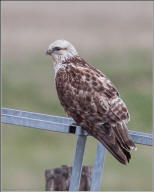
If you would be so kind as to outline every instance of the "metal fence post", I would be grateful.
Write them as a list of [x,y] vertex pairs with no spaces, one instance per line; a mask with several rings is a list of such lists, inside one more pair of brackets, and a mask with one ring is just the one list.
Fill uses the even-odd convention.
[[94,166],[92,180],[91,187],[90,191],[99,191],[101,186],[102,178],[103,173],[104,163],[106,153],[106,149],[99,141],[98,143],[96,155],[95,165]]
[[79,135],[78,137],[76,149],[74,161],[72,172],[70,183],[69,191],[79,191],[80,183],[81,174],[82,170],[82,166],[84,154],[86,141],[87,140],[87,136],[85,136]]

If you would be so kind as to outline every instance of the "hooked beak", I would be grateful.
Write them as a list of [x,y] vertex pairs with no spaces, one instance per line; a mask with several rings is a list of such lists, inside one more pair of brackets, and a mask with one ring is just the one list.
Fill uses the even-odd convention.
[[48,49],[46,52],[47,55],[52,55],[53,51],[54,50]]

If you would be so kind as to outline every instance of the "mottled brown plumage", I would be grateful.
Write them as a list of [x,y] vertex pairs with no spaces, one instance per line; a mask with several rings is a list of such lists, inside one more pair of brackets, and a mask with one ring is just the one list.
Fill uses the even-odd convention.
[[[125,104],[122,100],[116,88],[112,83],[103,73],[87,63],[84,59],[80,58],[78,54],[68,54],[66,58],[62,56],[66,53],[62,52],[63,54],[56,55],[52,54],[53,60],[57,62],[55,62],[55,72],[56,70],[55,79],[56,87],[58,95],[60,102],[64,109],[66,113],[74,119],[76,123],[84,129],[91,135],[101,142],[111,153],[114,157],[122,163],[125,164],[129,161],[131,157],[130,152],[131,149],[136,148],[128,132],[126,124],[130,120],[129,114],[127,108]],[[52,46],[55,47],[53,43]],[[71,48],[69,46],[68,50]]]

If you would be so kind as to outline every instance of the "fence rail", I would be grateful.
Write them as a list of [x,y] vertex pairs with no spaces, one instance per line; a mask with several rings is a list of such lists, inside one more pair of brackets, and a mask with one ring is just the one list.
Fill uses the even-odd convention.
[[[70,190],[73,191],[78,191],[79,189],[81,173],[83,160],[86,141],[88,134],[87,132],[81,129],[81,127],[77,126],[73,126],[73,129],[71,128],[72,126],[71,126],[74,121],[70,118],[61,117],[43,114],[18,110],[5,108],[2,108],[1,115],[1,119],[2,123],[28,127],[46,130],[64,133],[69,134],[73,134],[78,135],[78,137],[75,155],[74,162],[71,179],[70,186]],[[106,151],[105,147],[99,142],[98,143],[95,164],[94,166],[92,179],[91,190],[92,191],[99,191],[102,179],[102,178],[104,163]],[[152,146],[152,134],[134,131],[129,131],[130,134],[133,140],[136,144],[140,144],[145,145]]]

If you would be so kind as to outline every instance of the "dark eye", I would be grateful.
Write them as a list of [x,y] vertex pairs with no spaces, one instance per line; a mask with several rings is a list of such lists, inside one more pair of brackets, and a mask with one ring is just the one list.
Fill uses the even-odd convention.
[[54,47],[54,51],[58,51],[62,49],[59,47]]

